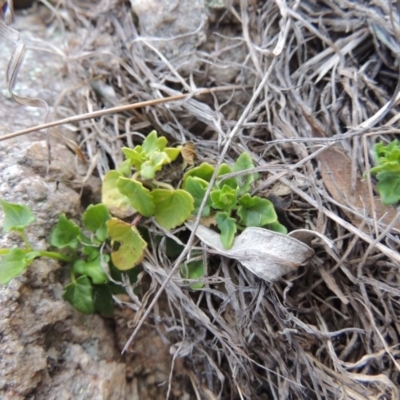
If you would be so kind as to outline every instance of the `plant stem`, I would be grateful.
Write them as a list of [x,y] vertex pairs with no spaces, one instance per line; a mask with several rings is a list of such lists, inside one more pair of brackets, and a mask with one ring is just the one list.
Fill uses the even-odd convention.
[[158,180],[153,180],[152,183],[157,186],[163,188],[170,190],[175,190],[172,185],[162,182],[156,181]]
[[[71,263],[75,261],[75,259],[73,258],[58,252],[54,252],[37,250],[36,252],[42,257],[45,257],[57,260]],[[19,249],[21,250],[26,254],[33,252],[35,252],[35,250],[31,248],[28,248],[24,249]],[[0,255],[4,255],[9,253],[11,249],[0,249]]]
[[42,257],[45,257],[57,260],[71,263],[75,261],[75,259],[74,258],[63,254],[58,252],[40,251],[39,252]]
[[28,239],[24,230],[20,231],[19,232],[19,233],[21,236],[24,242],[27,249],[31,251],[32,249],[32,247]]

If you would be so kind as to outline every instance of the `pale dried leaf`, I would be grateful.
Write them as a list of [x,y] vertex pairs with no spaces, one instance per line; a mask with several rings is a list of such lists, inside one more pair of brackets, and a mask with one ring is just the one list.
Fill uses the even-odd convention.
[[[273,281],[286,274],[295,270],[302,264],[312,257],[314,251],[308,246],[300,241],[289,236],[278,233],[261,228],[251,227],[245,229],[241,234],[237,236],[231,249],[227,249],[223,246],[218,233],[199,224],[196,233],[197,237],[219,254],[237,260],[250,271],[259,277],[267,281]],[[189,229],[194,229],[194,224],[190,222],[186,223]]]

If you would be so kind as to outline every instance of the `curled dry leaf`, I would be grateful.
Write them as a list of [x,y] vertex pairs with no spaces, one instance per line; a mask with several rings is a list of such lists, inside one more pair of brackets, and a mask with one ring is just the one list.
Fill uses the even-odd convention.
[[[199,225],[196,231],[196,236],[211,248],[216,253],[237,260],[250,271],[259,277],[267,281],[272,281],[277,279],[287,273],[294,271],[302,264],[312,257],[314,253],[313,249],[304,243],[292,237],[261,228],[251,227],[245,229],[241,234],[237,236],[231,249],[227,250],[223,245],[220,239],[220,235],[216,232],[204,226]],[[185,224],[189,229],[193,230],[194,226],[194,222],[189,222]]]
[[197,158],[196,149],[195,144],[191,142],[187,142],[182,145],[181,152],[181,154],[184,160],[190,165],[194,165],[195,162]]

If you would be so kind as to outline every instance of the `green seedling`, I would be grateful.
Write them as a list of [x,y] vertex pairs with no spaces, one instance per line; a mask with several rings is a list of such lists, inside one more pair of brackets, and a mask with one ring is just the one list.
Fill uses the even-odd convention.
[[[82,216],[82,228],[63,214],[50,234],[49,242],[54,251],[34,250],[30,243],[24,230],[36,220],[29,207],[0,200],[4,213],[3,232],[19,232],[25,247],[0,250],[0,284],[7,284],[10,280],[19,275],[38,257],[48,257],[70,264],[71,283],[66,286],[63,297],[78,310],[87,314],[97,312],[111,316],[114,308],[113,295],[125,291],[117,282],[122,280],[122,273],[127,273],[131,281],[135,281],[148,244],[160,243],[161,237],[155,236],[152,243],[149,230],[138,224],[144,221],[147,225],[152,223],[168,230],[177,228],[190,218],[198,214],[215,169],[211,164],[203,163],[184,172],[185,162],[179,164],[178,159],[182,147],[167,147],[167,139],[152,131],[141,144],[132,149],[122,148],[126,158],[116,170],[109,171],[104,178],[102,188],[102,203],[89,206]],[[249,192],[258,175],[250,171],[254,168],[251,157],[243,152],[232,166],[221,164],[216,179],[201,215],[219,230],[223,245],[228,249],[232,247],[237,232],[249,226],[262,227],[286,234],[286,228],[279,223],[273,204],[269,200],[256,196],[251,196]],[[181,265],[181,275],[183,279],[197,280],[203,277],[205,269],[201,260]],[[166,256],[175,259],[181,251],[181,246],[167,240]],[[189,284],[191,289],[202,289],[203,282]],[[175,181],[171,172],[177,168],[181,175]]]
[[381,197],[382,203],[385,205],[397,204],[400,200],[400,142],[396,139],[386,146],[382,143],[377,143],[374,147],[374,157],[376,166],[370,169],[370,173],[376,176],[378,180],[377,189]]
[[106,287],[110,283],[101,263],[107,264],[111,257],[101,252],[101,248],[108,237],[106,224],[110,217],[108,210],[103,204],[90,205],[85,212],[82,219],[85,231],[62,214],[50,235],[49,243],[56,251],[34,250],[27,237],[25,229],[36,220],[29,207],[0,200],[4,213],[3,233],[16,232],[22,237],[25,246],[21,248],[1,249],[0,274],[0,284],[6,284],[12,279],[20,275],[37,257],[45,257],[68,263],[71,267],[71,283],[64,289],[64,299],[70,302],[75,308],[83,313],[89,314],[96,311],[106,315],[112,314],[114,305],[112,297],[113,291],[111,286]]
[[[219,229],[221,236],[221,241],[225,248],[231,249],[237,232],[242,230],[246,227],[262,227],[282,233],[287,233],[287,229],[279,222],[272,202],[258,196],[252,196],[248,193],[252,185],[258,178],[257,174],[249,172],[254,167],[250,155],[246,153],[242,153],[233,165],[222,164],[218,172],[218,178],[211,191],[202,213],[202,217],[214,218],[214,223]],[[202,164],[186,172],[183,181],[182,188],[191,194],[194,199],[194,214],[197,215],[212,176],[214,172],[214,167],[207,163]],[[225,177],[227,174],[237,173],[235,177]]]
[[194,208],[194,200],[190,193],[181,189],[176,189],[169,183],[158,180],[158,174],[166,167],[173,163],[180,154],[181,147],[173,148],[167,146],[167,139],[163,137],[158,137],[156,131],[152,131],[146,138],[142,145],[137,146],[133,149],[126,148],[122,149],[126,159],[117,170],[113,170],[107,173],[104,179],[102,190],[102,202],[106,205],[110,212],[116,216],[108,222],[108,233],[113,243],[117,241],[120,245],[119,249],[111,253],[111,259],[116,268],[120,270],[128,270],[139,264],[143,259],[146,243],[137,229],[121,219],[135,213],[147,218],[152,217],[162,227],[169,230],[182,225],[191,215]]

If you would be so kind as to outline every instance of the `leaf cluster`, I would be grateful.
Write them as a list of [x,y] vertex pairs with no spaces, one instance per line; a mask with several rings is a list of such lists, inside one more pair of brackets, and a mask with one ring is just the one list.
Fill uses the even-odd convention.
[[400,200],[400,142],[396,139],[386,146],[382,143],[377,143],[374,147],[374,157],[376,166],[370,169],[370,173],[376,176],[378,180],[377,189],[381,197],[382,203],[385,205],[397,204]]
[[[256,196],[251,196],[249,192],[253,183],[257,180],[258,175],[250,171],[255,167],[249,154],[243,152],[233,165],[222,164],[217,172],[218,177],[207,199],[201,216],[215,222],[221,234],[221,241],[226,249],[231,249],[237,231],[249,227],[262,227],[282,233],[287,233],[286,228],[279,223],[273,204],[267,199]],[[212,165],[205,162],[200,165],[188,171],[184,176],[182,188],[191,194],[194,199],[194,214],[197,215],[215,169]]]
[[[180,225],[189,218],[193,210],[193,198],[188,192],[180,189],[175,189],[170,185],[157,181],[156,174],[165,166],[176,160],[180,153],[180,147],[174,148],[167,147],[167,139],[163,137],[158,137],[156,131],[152,131],[146,138],[143,143],[132,149],[126,148],[121,149],[127,158],[118,169],[108,172],[104,179],[102,190],[102,201],[114,215],[120,216],[125,217],[137,213],[144,217],[153,217],[158,224],[166,229],[172,229]],[[144,251],[147,245],[135,227],[119,218],[113,217],[108,223],[108,233],[112,244],[118,243],[119,249],[111,252],[111,259],[116,268],[120,270],[129,270],[140,263],[144,255]]]
[[25,233],[25,228],[37,220],[28,206],[15,204],[0,200],[1,205],[5,214],[3,228],[4,233],[13,231],[19,233],[25,242],[25,248],[16,248],[0,250],[2,257],[0,263],[0,284],[7,284],[10,280],[19,275],[38,257],[47,257],[66,262],[71,265],[70,275],[71,283],[66,286],[63,295],[64,299],[71,303],[73,307],[85,314],[90,314],[97,311],[104,315],[112,315],[114,308],[112,295],[120,291],[120,287],[111,282],[104,270],[112,271],[112,267],[109,263],[110,257],[101,251],[109,235],[107,225],[111,217],[107,208],[102,204],[90,205],[82,216],[83,230],[74,222],[67,218],[65,214],[61,214],[57,223],[50,234],[49,243],[56,251],[50,251],[34,250],[30,244]]

